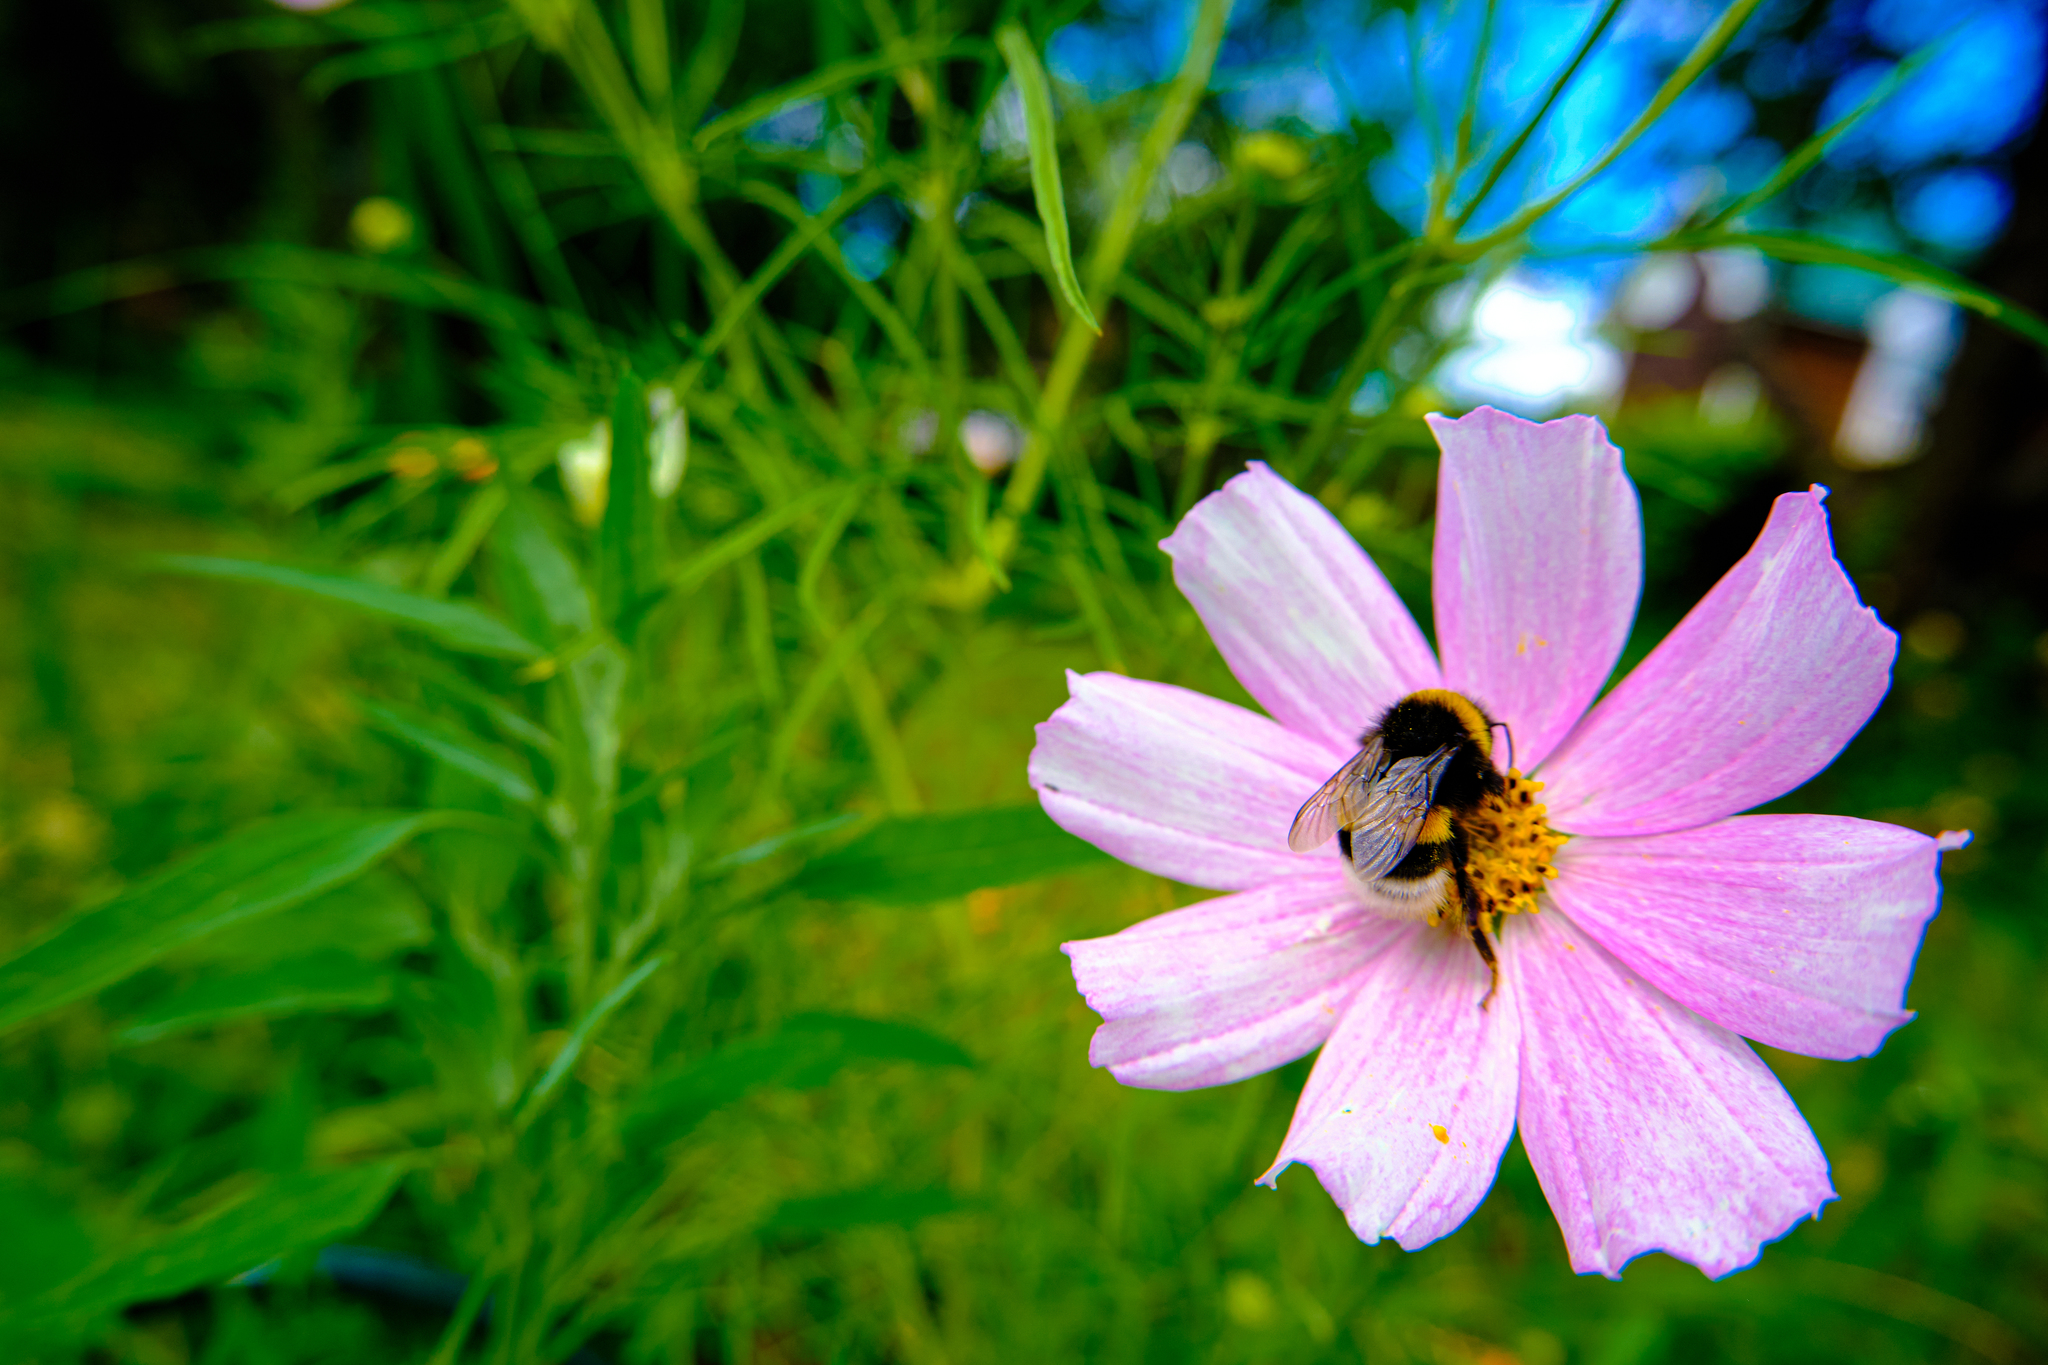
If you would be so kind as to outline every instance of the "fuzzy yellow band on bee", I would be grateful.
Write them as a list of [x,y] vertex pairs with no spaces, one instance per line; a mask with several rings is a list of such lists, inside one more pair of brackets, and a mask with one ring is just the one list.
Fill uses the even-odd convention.
[[1504,776],[1491,762],[1494,722],[1477,702],[1445,688],[1412,693],[1385,709],[1360,738],[1360,749],[1301,806],[1287,835],[1290,849],[1305,854],[1334,836],[1353,892],[1366,908],[1389,917],[1439,923],[1451,912],[1498,983],[1498,961],[1490,937],[1504,915],[1535,912],[1544,882],[1556,874],[1550,860],[1565,838],[1548,828],[1545,807],[1533,799],[1543,786],[1512,769]]

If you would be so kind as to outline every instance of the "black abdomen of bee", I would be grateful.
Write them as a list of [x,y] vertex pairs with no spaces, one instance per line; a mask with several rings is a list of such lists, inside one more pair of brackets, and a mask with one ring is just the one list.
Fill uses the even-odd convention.
[[1466,848],[1465,834],[1453,822],[1447,832],[1447,837],[1434,841],[1420,841],[1384,876],[1391,880],[1423,880],[1444,868],[1462,865]]

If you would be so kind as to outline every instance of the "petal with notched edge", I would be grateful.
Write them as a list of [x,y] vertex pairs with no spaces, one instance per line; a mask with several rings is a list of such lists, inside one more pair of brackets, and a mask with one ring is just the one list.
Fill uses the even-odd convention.
[[1354,987],[1358,971],[1399,936],[1401,926],[1363,914],[1340,871],[1331,867],[1256,890],[1221,897],[1157,916],[1112,936],[1063,944],[1084,999],[1104,1020],[1091,1045],[1090,1060],[1126,1084],[1175,1091],[1220,1084],[1264,1072],[1309,1052],[1329,1034]]
[[1512,999],[1514,984],[1505,974],[1490,1007],[1481,1010],[1490,975],[1469,941],[1439,929],[1407,923],[1397,944],[1366,966],[1342,1018],[1316,1061],[1275,1164],[1261,1180],[1270,1186],[1288,1165],[1299,1162],[1312,1168],[1357,1235],[1370,1245],[1386,1235],[1413,1251],[1462,1225],[1490,1187],[1515,1123],[1521,1021]]
[[1643,540],[1638,499],[1617,450],[1595,418],[1574,415],[1540,424],[1482,407],[1455,421],[1432,415],[1427,419],[1442,449],[1433,567],[1437,639],[1446,686],[1472,697],[1511,728],[1516,763],[1527,772],[1564,738],[1606,682],[1627,640],[1643,578]]
[[1173,560],[1176,583],[1195,608],[1232,672],[1267,712],[1286,727],[1350,753],[1359,735],[1388,706],[1410,692],[1440,685],[1438,666],[1418,626],[1375,565],[1325,507],[1256,461],[1193,508],[1162,546]]
[[1613,957],[1558,909],[1507,921],[1500,942],[1503,979],[1514,980],[1523,1033],[1519,1114],[1522,1141],[1562,1231],[1574,1270],[1617,1278],[1629,1259],[1660,1249],[1717,1278],[1748,1264],[1772,1241],[1834,1197],[1825,1160],[1810,1130],[1776,1078],[1741,1039],[1678,1004]]
[[1938,841],[1909,829],[1842,816],[1766,815],[1732,818],[1693,830],[1636,838],[1574,838],[1562,848],[1550,894],[1575,922],[1665,994],[1727,1029],[1771,1046],[1812,1056],[1845,1059],[1873,1054],[1890,1031],[1913,1017],[1902,1002],[1922,933],[1938,904]]
[[1347,757],[1243,708],[1182,688],[1105,673],[1069,673],[1070,700],[1037,728],[1038,742],[1029,761],[1029,778],[1048,814],[1061,826],[1127,863],[1189,884],[1224,890],[1247,889],[1284,877],[1336,868],[1334,844],[1306,856],[1289,851],[1286,835],[1298,808]]
[[1696,827],[1770,801],[1824,769],[1869,718],[1888,688],[1897,639],[1860,600],[1833,554],[1821,489],[1779,497],[1757,543],[1649,656],[1597,704],[1542,768],[1550,821],[1565,833],[1615,836],[1652,834]]

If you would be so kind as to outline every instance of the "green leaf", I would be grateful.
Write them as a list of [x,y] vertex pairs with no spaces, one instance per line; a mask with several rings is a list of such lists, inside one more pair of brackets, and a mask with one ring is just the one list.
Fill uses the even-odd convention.
[[652,465],[648,444],[649,416],[646,387],[629,371],[620,382],[611,416],[613,438],[606,506],[597,534],[599,594],[606,622],[623,640],[631,641],[635,626],[659,591],[664,548],[661,542],[660,506],[652,490]]
[[281,1017],[295,1014],[378,1009],[392,1000],[394,982],[391,972],[342,949],[330,948],[243,973],[206,977],[164,999],[130,1020],[117,1039],[124,1044],[141,1044],[178,1033],[240,1019]]
[[1090,308],[1074,265],[1060,172],[1052,95],[1046,74],[1028,37],[1020,26],[1010,23],[997,32],[997,43],[1009,66],[1023,104],[1034,198],[1044,230],[1055,281],[1071,307],[1091,330],[1100,335],[1101,328]]
[[444,952],[430,976],[409,974],[401,979],[400,1007],[417,1033],[436,1080],[446,1112],[495,1117],[518,1097],[529,1053],[523,1020],[503,1008],[498,982],[479,963],[463,952]]
[[945,815],[912,816],[885,820],[841,848],[809,862],[792,882],[795,889],[825,899],[872,899],[911,903],[943,899],[979,889],[1018,883],[1110,860],[1099,849],[1057,827],[1037,804]]
[[707,1055],[664,1070],[653,1078],[622,1123],[625,1133],[669,1141],[688,1132],[706,1116],[762,1088],[810,1089],[826,1084],[850,1064],[862,1061],[900,1061],[939,1066],[973,1066],[973,1058],[951,1041],[908,1023],[824,1014],[804,1014],[786,1021],[776,1033],[730,1043]]
[[422,683],[457,703],[481,713],[501,736],[518,742],[539,753],[551,755],[558,747],[553,736],[500,696],[472,682],[458,670],[438,659],[421,656],[407,667]]
[[589,594],[575,563],[564,550],[527,497],[516,495],[500,518],[492,536],[493,558],[500,590],[514,616],[527,629],[560,644],[592,633],[596,620]]
[[1797,230],[1770,232],[1719,232],[1681,235],[1658,244],[1660,249],[1693,251],[1724,247],[1746,247],[1791,263],[1839,266],[1863,270],[1902,285],[1918,288],[1972,310],[2047,349],[2048,323],[2035,313],[1940,266],[1904,254],[1869,250]]
[[364,699],[358,702],[365,714],[379,730],[438,761],[497,790],[512,801],[530,805],[540,796],[529,773],[522,771],[518,758],[453,726],[420,714]]
[[319,63],[306,75],[303,88],[308,97],[318,102],[348,83],[438,67],[524,38],[527,27],[514,15],[498,14],[443,33],[423,38],[409,38],[358,49]]
[[434,937],[430,913],[408,884],[378,868],[284,912],[223,928],[176,951],[163,964],[181,969],[209,965],[240,972],[292,957],[328,949],[341,949],[364,961],[383,961],[402,951],[426,945]]
[[407,1163],[394,1160],[335,1171],[297,1173],[269,1180],[229,1207],[181,1225],[153,1242],[104,1261],[66,1283],[29,1300],[0,1305],[0,1328],[103,1315],[133,1303],[166,1299],[206,1285],[223,1283],[283,1254],[349,1234],[371,1220],[388,1199]]
[[848,486],[838,505],[828,513],[823,524],[807,550],[798,576],[797,599],[815,619],[823,619],[823,607],[817,596],[817,590],[839,542],[869,493],[870,485],[865,481],[857,480]]
[[763,1226],[768,1230],[796,1233],[823,1233],[859,1226],[883,1224],[907,1225],[963,1207],[945,1188],[906,1190],[873,1187],[832,1194],[783,1201]]
[[[524,337],[548,337],[577,323],[573,315],[541,308],[522,299],[442,272],[401,261],[314,250],[281,243],[201,249],[164,258],[183,280],[244,281],[309,286],[323,290],[351,289],[474,320],[484,326]],[[18,322],[30,317],[47,316],[161,290],[162,275],[156,269],[136,269],[133,261],[72,271],[37,287],[0,298],[0,316]]]
[[819,821],[775,834],[715,859],[705,865],[704,872],[714,874],[760,862],[777,854],[816,840],[825,835],[859,821],[862,817],[854,812],[843,812]]
[[0,1224],[8,1233],[0,1239],[0,1305],[25,1299],[75,1278],[97,1260],[95,1231],[71,1200],[60,1194],[52,1171],[31,1165],[22,1171],[0,1171]]
[[942,57],[974,54],[976,44],[970,41],[924,40],[899,40],[874,55],[846,59],[820,67],[799,80],[771,89],[704,123],[694,134],[694,146],[701,152],[721,138],[740,132],[788,105],[827,95],[904,67]]
[[238,832],[98,906],[64,920],[47,936],[0,966],[0,1032],[122,980],[175,950],[211,934],[295,906],[364,872],[414,833],[446,818],[428,813],[349,812],[286,815]]
[[452,650],[480,655],[526,659],[536,658],[545,651],[493,615],[476,606],[426,597],[348,575],[301,570],[262,562],[194,556],[164,556],[153,561],[156,566],[176,572],[233,581],[252,582],[299,592],[346,605],[363,613],[421,631]]
[[515,1119],[515,1127],[524,1129],[541,1112],[604,1023],[668,960],[665,954],[647,961],[617,985],[587,1011],[557,1053],[547,1070],[536,1083]]
[[509,501],[508,485],[503,481],[493,481],[467,500],[453,527],[421,576],[420,585],[427,595],[440,598],[468,565]]
[[805,1037],[835,1046],[849,1059],[916,1062],[926,1065],[972,1067],[975,1059],[956,1043],[919,1026],[900,1021],[831,1014],[823,1012],[807,1012],[790,1017],[781,1027],[784,1037]]
[[[1689,53],[1670,74],[1641,112],[1572,178],[1543,197],[1525,204],[1505,221],[1475,241],[1460,243],[1462,259],[1472,261],[1498,245],[1520,236],[1595,179],[1666,115],[1674,103],[1718,60],[1740,32],[1762,0],[1732,0],[1700,36]],[[1481,202],[1476,197],[1468,207],[1468,213]],[[1611,14],[1600,20],[1604,26]]]
[[1827,149],[1895,95],[1931,58],[1951,44],[1942,40],[1920,49],[1895,66],[1854,108],[1826,128],[1815,133],[1788,155],[1763,183],[1719,209],[1701,227],[1712,230],[1775,197],[1816,165]]
[[843,493],[843,485],[828,483],[781,504],[763,511],[745,523],[729,530],[718,539],[678,565],[668,576],[671,587],[678,591],[687,591],[726,565],[749,553],[811,511]]

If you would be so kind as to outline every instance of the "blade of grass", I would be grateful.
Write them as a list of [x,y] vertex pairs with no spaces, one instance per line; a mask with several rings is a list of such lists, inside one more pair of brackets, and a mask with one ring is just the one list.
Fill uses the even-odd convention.
[[490,787],[517,804],[532,805],[540,796],[530,776],[517,770],[510,755],[492,751],[485,744],[457,728],[430,717],[364,699],[357,703],[376,729],[423,754]]
[[894,603],[887,596],[879,595],[869,602],[859,615],[840,630],[796,694],[770,742],[768,763],[759,785],[762,793],[773,793],[779,788],[803,729],[859,649],[887,617]]
[[243,282],[280,283],[361,292],[448,314],[533,339],[545,339],[555,327],[555,311],[424,267],[273,243],[255,246],[196,250],[91,267],[0,294],[0,328],[169,290],[193,282]]
[[[488,136],[485,130],[502,125],[503,113],[495,87],[490,80],[466,80],[459,87],[476,111],[470,122],[477,153],[510,226],[549,305],[557,329],[572,349],[595,349],[582,297],[523,160]],[[613,156],[620,151],[615,141],[606,137],[604,144]]]
[[669,571],[670,590],[676,592],[686,592],[720,569],[755,550],[769,539],[833,498],[845,495],[845,485],[835,483],[820,486],[780,506],[765,510],[744,524],[728,531],[717,540]]
[[1126,269],[1118,278],[1115,291],[1134,310],[1163,331],[1197,351],[1205,347],[1208,340],[1208,329],[1192,312],[1145,281],[1134,270]]
[[420,595],[348,575],[302,570],[255,561],[193,556],[164,556],[148,562],[154,567],[177,573],[271,586],[336,602],[366,614],[424,632],[452,650],[489,656],[534,659],[545,651],[481,607]]
[[587,1010],[517,1112],[512,1125],[515,1131],[525,1131],[545,1108],[603,1024],[668,960],[665,953],[649,960],[620,982]]
[[737,53],[746,0],[711,0],[710,4],[691,7],[702,14],[702,23],[682,78],[675,111],[674,125],[683,131],[696,124],[711,105]]
[[652,106],[665,106],[672,98],[669,43],[669,21],[664,0],[628,0],[628,45],[634,68],[644,96]]
[[1088,570],[1078,554],[1070,552],[1060,556],[1060,568],[1076,595],[1104,666],[1111,671],[1122,674],[1129,672],[1114,628]]
[[1926,46],[1899,63],[1861,102],[1836,122],[1807,139],[1787,157],[1764,183],[1718,210],[1700,226],[1700,230],[1712,230],[1777,196],[1820,160],[1828,148],[1888,100],[1947,43]]
[[2044,348],[2048,348],[2048,320],[1948,269],[1904,254],[1868,250],[1805,232],[1727,232],[1684,234],[1657,244],[1657,250],[1706,250],[1722,247],[1745,247],[1790,263],[1839,266],[1862,270],[1902,285],[1918,288],[1973,311]]
[[1534,112],[1494,161],[1481,184],[1450,224],[1451,234],[1462,230],[1508,170],[1515,159],[1544,122],[1554,105],[1616,19],[1626,0],[1609,0],[1571,57],[1553,79]]
[[818,587],[842,536],[860,509],[869,489],[865,482],[855,482],[847,487],[838,504],[832,509],[806,553],[797,581],[797,600],[814,619],[823,620],[824,612],[818,597]]
[[995,296],[974,258],[956,236],[949,239],[948,246],[951,252],[949,263],[955,279],[991,338],[1006,376],[1016,390],[1025,411],[1035,407],[1039,390],[1038,378],[1013,324]]
[[752,320],[758,300],[818,241],[827,237],[837,223],[886,185],[886,178],[873,171],[846,188],[817,216],[798,215],[793,230],[783,238],[769,258],[733,292],[721,302],[715,320],[700,339],[697,356],[685,368],[676,385],[679,396],[691,390],[709,358],[723,348],[736,331]]
[[206,936],[298,905],[363,873],[416,833],[448,820],[439,814],[371,812],[289,814],[239,831],[100,904],[62,921],[46,936],[0,966],[0,1032],[134,975],[174,950]]
[[[804,225],[817,221],[805,213],[799,200],[767,182],[751,181],[742,186],[743,196],[785,217],[802,232],[807,246],[817,251],[876,322],[902,359],[922,378],[928,378],[932,365],[911,327],[875,286],[852,270],[828,229],[804,232]],[[835,221],[851,209],[833,215]]]
[[698,151],[709,150],[717,141],[742,131],[788,105],[823,97],[893,72],[898,68],[929,60],[984,55],[988,48],[981,42],[911,40],[872,55],[834,63],[803,78],[757,95],[702,125],[691,140]]
[[1055,113],[1050,85],[1036,52],[1021,26],[1012,23],[997,31],[997,40],[1023,104],[1033,195],[1042,224],[1056,285],[1079,319],[1098,336],[1102,330],[1089,304],[1075,268],[1060,172]]
[[[1088,257],[1086,279],[1089,296],[1105,296],[1127,261],[1154,181],[1172,148],[1179,142],[1207,88],[1228,22],[1231,0],[1202,0],[1197,10],[1186,53]],[[1044,482],[1054,443],[1064,423],[1095,342],[1094,334],[1070,323],[1064,330],[1034,415],[1034,428],[1007,487],[1000,516],[990,525],[990,547],[1004,561],[1016,549],[1019,521],[1035,505]],[[963,585],[963,599],[983,594],[987,590],[971,582]]]
[[1640,114],[1585,168],[1557,190],[1518,211],[1505,223],[1476,241],[1453,243],[1457,259],[1470,260],[1518,237],[1602,173],[1656,123],[1727,49],[1762,0],[1734,0],[1697,42],[1691,52],[1654,95]]
[[1482,81],[1491,47],[1497,11],[1497,0],[1486,0],[1480,27],[1468,76],[1449,166],[1431,190],[1428,218],[1431,223],[1439,222],[1460,180],[1473,157],[1473,138],[1478,114]]
[[1425,76],[1425,49],[1422,32],[1422,17],[1417,9],[1409,8],[1402,11],[1403,31],[1406,44],[1407,67],[1413,103],[1430,152],[1432,182],[1443,178],[1446,162],[1442,125],[1438,110]]
[[427,596],[441,597],[466,568],[508,504],[509,496],[505,484],[500,480],[489,485],[467,500],[447,539],[436,552],[421,580],[420,587]]
[[301,86],[309,98],[319,102],[347,84],[438,67],[524,39],[526,26],[511,14],[498,14],[437,34],[382,43],[322,61],[308,72]]

